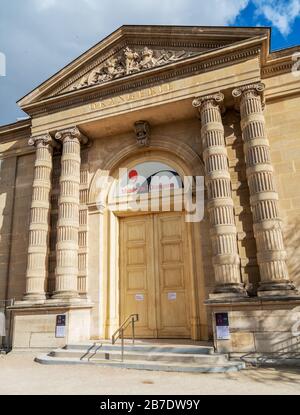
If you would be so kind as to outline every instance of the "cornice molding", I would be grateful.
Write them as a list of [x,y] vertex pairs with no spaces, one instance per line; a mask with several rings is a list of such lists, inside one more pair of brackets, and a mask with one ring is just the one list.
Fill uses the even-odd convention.
[[31,119],[29,119],[25,121],[19,121],[15,123],[2,126],[0,126],[0,144],[15,140],[28,139],[29,136],[30,138],[31,132]]
[[288,73],[292,71],[292,68],[295,63],[294,61],[290,60],[291,61],[282,62],[268,63],[264,66],[263,66],[261,71],[262,77],[262,78],[266,78],[275,76],[281,74]]
[[262,78],[266,78],[282,74],[291,72],[294,65],[299,60],[300,50],[300,45],[295,46],[272,52],[268,56],[262,68]]
[[7,133],[13,131],[25,130],[26,128],[31,127],[31,118],[28,118],[28,119],[20,121],[16,121],[16,122],[0,126],[0,135],[6,134]]

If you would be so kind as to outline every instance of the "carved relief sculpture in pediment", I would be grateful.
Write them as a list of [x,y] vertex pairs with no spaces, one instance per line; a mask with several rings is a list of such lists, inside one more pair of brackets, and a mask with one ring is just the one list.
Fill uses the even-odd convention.
[[112,57],[102,64],[80,79],[76,84],[71,87],[71,90],[76,90],[85,87],[106,82],[144,70],[174,62],[180,59],[194,55],[199,52],[176,51],[158,50],[154,51],[145,46],[143,50],[134,50],[128,47],[126,47],[118,57]]

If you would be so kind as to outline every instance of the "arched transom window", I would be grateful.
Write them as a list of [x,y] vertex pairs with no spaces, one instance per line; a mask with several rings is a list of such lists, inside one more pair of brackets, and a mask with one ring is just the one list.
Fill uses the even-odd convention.
[[128,169],[121,169],[119,182],[114,196],[123,196],[137,194],[156,192],[164,190],[170,190],[181,189],[183,185],[182,179],[176,170],[170,166],[164,163],[154,161],[151,161],[138,164],[132,168]]

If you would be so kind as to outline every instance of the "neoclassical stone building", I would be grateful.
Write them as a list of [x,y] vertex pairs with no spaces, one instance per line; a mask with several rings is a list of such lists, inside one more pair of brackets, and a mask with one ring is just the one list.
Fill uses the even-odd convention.
[[[258,352],[287,350],[297,338],[298,330],[300,241],[300,145],[299,138],[300,78],[295,59],[299,47],[269,52],[270,30],[266,28],[123,26],[89,50],[19,101],[19,105],[30,117],[26,120],[0,127],[0,218],[0,300],[16,299],[7,313],[7,336],[14,349],[53,347],[90,339],[109,338],[128,315],[138,312],[137,336],[141,338],[184,338],[198,340],[214,339],[218,349],[236,352]],[[173,180],[172,196],[185,193],[184,177],[192,177],[193,201],[197,195],[196,177],[204,177],[204,215],[202,220],[187,221],[187,212],[172,205],[168,212],[161,208],[162,197],[158,191],[156,210],[132,210],[126,202],[143,189],[144,204],[148,201],[153,177],[160,176],[163,171]],[[215,313],[228,313],[230,334],[226,339],[218,338]],[[57,315],[66,315],[65,337],[56,336]],[[144,184],[137,184],[140,175],[147,179]]]

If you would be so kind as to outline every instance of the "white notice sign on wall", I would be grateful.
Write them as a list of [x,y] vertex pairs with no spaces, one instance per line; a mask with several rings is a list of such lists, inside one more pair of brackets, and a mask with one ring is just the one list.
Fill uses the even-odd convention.
[[177,298],[177,293],[168,293],[168,300],[171,301],[175,301]]
[[142,294],[136,294],[135,296],[135,300],[138,301],[144,301],[144,295]]
[[56,322],[55,337],[58,338],[64,338],[66,333],[66,315],[57,315],[56,318]]
[[220,340],[229,340],[230,338],[230,334],[229,327],[227,326],[216,326],[217,335],[217,339]]
[[54,337],[59,338],[64,338],[65,336],[65,326],[57,326],[56,329],[56,336]]

